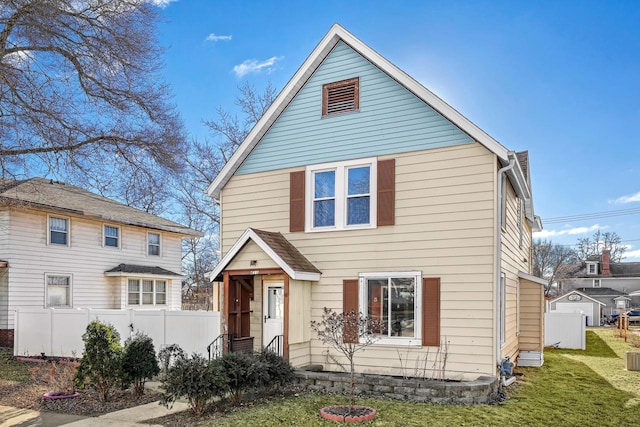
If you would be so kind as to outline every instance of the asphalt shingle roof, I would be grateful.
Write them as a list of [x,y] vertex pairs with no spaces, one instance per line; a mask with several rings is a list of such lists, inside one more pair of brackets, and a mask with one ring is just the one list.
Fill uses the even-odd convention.
[[120,264],[112,269],[105,271],[105,273],[115,273],[138,274],[145,274],[161,276],[181,276],[181,274],[176,273],[157,266],[146,266],[127,264]]
[[41,178],[34,178],[21,181],[0,180],[0,206],[20,206],[86,216],[119,223],[173,232],[189,236],[202,236],[200,232],[180,224],[123,204],[72,185]]
[[269,232],[252,228],[252,229],[286,264],[296,271],[301,271],[317,273],[321,273],[304,255],[279,232]]

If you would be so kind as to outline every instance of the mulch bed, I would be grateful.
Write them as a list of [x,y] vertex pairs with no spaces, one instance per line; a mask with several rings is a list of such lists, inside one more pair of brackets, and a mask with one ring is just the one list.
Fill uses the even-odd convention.
[[79,397],[71,399],[43,400],[42,395],[50,390],[44,386],[28,382],[17,382],[0,380],[0,401],[4,405],[40,411],[47,411],[88,416],[96,416],[156,401],[160,398],[159,393],[147,390],[143,396],[137,398],[129,391],[115,391],[107,402],[102,402],[96,392],[92,390],[81,391]]

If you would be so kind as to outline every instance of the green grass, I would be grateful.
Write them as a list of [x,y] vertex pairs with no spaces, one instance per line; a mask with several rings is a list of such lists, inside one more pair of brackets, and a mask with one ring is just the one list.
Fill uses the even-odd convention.
[[12,350],[4,348],[0,348],[0,380],[4,380],[20,382],[25,382],[29,380],[28,364],[24,362],[19,362],[14,360]]
[[[509,400],[495,405],[458,406],[410,403],[376,399],[358,399],[357,403],[375,407],[379,413],[375,420],[364,424],[374,426],[549,426],[618,426],[637,425],[640,421],[640,402],[636,393],[640,393],[640,372],[625,372],[622,355],[629,347],[624,341],[614,338],[611,330],[588,331],[586,351],[564,350],[545,350],[545,365],[540,368],[523,368],[519,370],[523,375],[517,385],[508,388]],[[320,408],[327,405],[348,403],[348,399],[343,396],[304,394],[297,397],[283,398],[249,408],[242,408],[224,416],[216,415],[200,422],[198,426],[327,426],[336,424],[320,418],[318,414]],[[623,377],[632,382],[630,386],[623,385]]]

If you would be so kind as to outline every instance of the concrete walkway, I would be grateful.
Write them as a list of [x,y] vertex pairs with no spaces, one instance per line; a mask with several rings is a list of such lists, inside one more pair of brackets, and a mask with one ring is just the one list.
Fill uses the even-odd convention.
[[[158,402],[154,402],[105,414],[97,417],[93,417],[49,412],[43,412],[16,408],[0,405],[0,427],[56,427],[60,426],[77,427],[129,427],[140,426],[149,427],[162,426],[155,424],[140,424],[140,422],[187,410],[189,406],[183,399],[175,402],[170,410],[162,406]],[[145,388],[156,390],[160,384],[156,382],[148,382]]]

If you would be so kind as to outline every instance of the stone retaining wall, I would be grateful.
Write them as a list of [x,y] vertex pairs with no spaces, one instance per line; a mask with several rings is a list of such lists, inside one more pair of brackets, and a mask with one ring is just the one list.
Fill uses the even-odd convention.
[[[490,403],[497,400],[498,392],[498,378],[486,376],[481,377],[474,381],[441,381],[422,379],[403,379],[389,376],[379,375],[357,374],[356,379],[356,393],[360,395],[375,397],[377,396],[399,400],[448,404],[477,404]],[[303,385],[307,390],[337,393],[349,392],[350,387],[349,375],[345,373],[318,372],[303,370],[296,370],[297,383]]]

